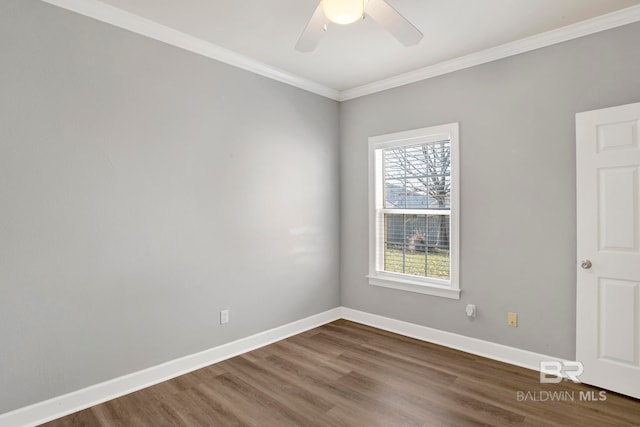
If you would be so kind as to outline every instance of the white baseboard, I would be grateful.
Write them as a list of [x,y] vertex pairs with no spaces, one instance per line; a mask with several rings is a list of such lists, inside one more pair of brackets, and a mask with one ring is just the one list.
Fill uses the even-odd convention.
[[82,389],[0,415],[0,427],[35,426],[104,402],[159,383],[264,346],[341,318],[341,308],[336,308],[282,326],[187,356]]
[[152,367],[6,413],[0,415],[0,427],[35,426],[176,377],[267,345],[341,318],[429,342],[530,369],[539,370],[540,361],[563,361],[562,359],[456,334],[343,307],[339,307],[279,327]]
[[537,371],[540,369],[540,361],[564,361],[563,359],[516,348],[457,334],[385,317],[348,308],[342,307],[341,314],[344,319],[363,324],[387,331],[459,350],[484,357]]

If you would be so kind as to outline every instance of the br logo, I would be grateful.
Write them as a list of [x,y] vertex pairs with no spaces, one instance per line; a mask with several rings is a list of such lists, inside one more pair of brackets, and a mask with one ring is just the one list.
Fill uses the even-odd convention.
[[565,378],[572,380],[575,383],[580,383],[579,376],[584,372],[584,367],[581,362],[573,361],[540,361],[540,383],[559,383]]

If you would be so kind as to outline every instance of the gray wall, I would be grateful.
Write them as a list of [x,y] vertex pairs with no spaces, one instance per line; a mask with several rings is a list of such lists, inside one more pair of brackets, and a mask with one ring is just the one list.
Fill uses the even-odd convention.
[[[640,24],[634,24],[346,102],[341,103],[341,228],[342,253],[341,276],[342,304],[348,307],[519,348],[571,359],[575,358],[575,240],[575,138],[574,117],[577,112],[640,101]],[[458,301],[367,285],[367,137],[450,122],[460,122],[461,204],[461,238],[460,271],[462,298]],[[467,303],[477,304],[478,318],[469,321],[463,309]],[[519,328],[507,327],[507,311],[519,312]]]
[[[0,413],[164,362],[339,306],[339,106],[335,102],[34,0],[1,0],[0,15]],[[231,323],[220,327],[217,314],[221,308],[230,308]]]
[[[338,103],[33,0],[2,0],[0,6],[0,413],[259,332],[340,305],[521,348],[568,358],[574,358],[575,318],[575,201],[574,113],[640,100],[639,23],[339,104]],[[367,137],[455,121],[460,122],[462,185],[461,301],[455,301],[367,285]],[[478,318],[470,322],[463,313],[468,302],[478,304]],[[506,327],[506,311],[520,313],[520,327]],[[219,326],[218,311],[229,307],[232,322]]]
[[[575,140],[574,117],[577,112],[640,101],[640,23],[612,30],[346,102],[341,104],[341,240],[342,244],[341,273],[342,304],[348,307],[519,348],[571,359],[575,358],[575,214]],[[366,282],[368,255],[367,194],[367,137],[450,122],[460,122],[461,180],[461,300],[457,301],[372,286]],[[478,316],[474,321],[465,317],[464,308],[467,303],[477,303]],[[519,312],[519,328],[507,327],[507,311]]]

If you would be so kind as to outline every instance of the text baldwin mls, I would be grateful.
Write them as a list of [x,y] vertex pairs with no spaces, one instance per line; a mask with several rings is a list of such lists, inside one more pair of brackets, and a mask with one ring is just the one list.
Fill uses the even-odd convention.
[[606,391],[581,391],[577,392],[571,391],[536,391],[532,392],[528,391],[516,391],[516,400],[520,402],[525,401],[543,402],[552,401],[575,401],[576,399],[580,401],[607,401]]

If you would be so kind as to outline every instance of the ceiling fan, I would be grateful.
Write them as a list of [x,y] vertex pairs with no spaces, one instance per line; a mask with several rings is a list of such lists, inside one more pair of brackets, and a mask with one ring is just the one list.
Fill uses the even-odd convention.
[[417,44],[424,35],[413,25],[384,0],[321,0],[298,41],[295,47],[298,51],[309,52],[315,49],[322,35],[327,29],[329,22],[344,25],[353,23],[368,16],[382,26],[404,45],[409,46]]

